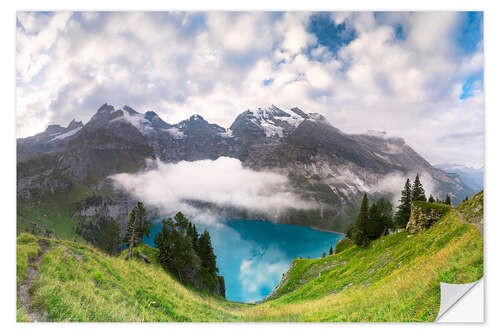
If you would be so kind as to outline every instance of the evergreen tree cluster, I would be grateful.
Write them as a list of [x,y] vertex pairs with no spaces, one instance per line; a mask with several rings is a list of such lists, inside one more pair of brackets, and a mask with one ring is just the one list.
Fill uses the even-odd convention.
[[[411,210],[411,205],[413,201],[427,201],[431,203],[442,203],[437,196],[435,199],[431,194],[427,200],[426,197],[424,188],[421,182],[418,173],[414,180],[413,184],[411,184],[409,179],[406,180],[402,193],[400,200],[400,204],[397,209],[394,219],[394,224],[396,228],[405,228],[410,218]],[[450,205],[451,205],[451,199],[449,194],[447,194],[444,203]]]
[[388,201],[382,198],[378,200],[370,206],[367,195],[364,194],[356,221],[348,230],[345,236],[349,238],[357,245],[360,246],[366,246],[373,240],[385,235],[393,228],[392,208],[392,204]]
[[215,292],[224,296],[225,292],[224,281],[222,277],[217,275],[218,271],[216,264],[216,256],[213,249],[209,232],[205,230],[200,236],[195,226],[180,212],[175,215],[174,219],[170,218],[162,221],[163,226],[161,231],[155,238],[155,244],[158,250],[158,257],[159,261],[164,268],[169,271],[183,283],[189,283],[200,289],[208,290],[210,292]]
[[[411,184],[409,179],[406,180],[404,187],[402,191],[402,195],[400,200],[400,204],[397,208],[394,221],[396,228],[405,228],[410,218],[411,212],[411,205],[413,201],[427,201],[424,188],[421,182],[418,173],[414,180],[413,184]],[[431,195],[429,198],[429,202],[434,202],[435,200]]]

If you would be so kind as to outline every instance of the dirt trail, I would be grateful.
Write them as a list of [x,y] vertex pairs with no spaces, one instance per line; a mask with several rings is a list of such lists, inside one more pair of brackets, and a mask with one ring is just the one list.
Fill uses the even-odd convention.
[[459,218],[463,223],[472,225],[476,227],[479,231],[482,236],[483,234],[483,228],[482,224],[475,224],[467,221],[464,217],[462,213],[457,209],[455,209]]
[[38,311],[31,309],[30,307],[32,296],[31,291],[31,287],[38,277],[39,273],[40,266],[45,255],[49,247],[47,240],[43,239],[39,239],[38,243],[40,247],[40,251],[39,255],[35,258],[29,258],[27,273],[28,271],[28,277],[24,281],[20,283],[18,290],[18,298],[20,302],[21,307],[33,322],[41,322],[46,321],[44,314]]

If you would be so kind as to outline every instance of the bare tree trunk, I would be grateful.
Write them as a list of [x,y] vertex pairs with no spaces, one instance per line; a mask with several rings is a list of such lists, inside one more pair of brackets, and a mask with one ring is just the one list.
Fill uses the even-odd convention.
[[136,229],[136,220],[134,217],[134,221],[130,237],[129,242],[129,252],[127,256],[127,259],[131,259],[133,255],[133,249],[136,236],[135,237]]
[[387,231],[389,231],[386,229],[388,229],[386,225],[384,228],[384,230],[381,235],[381,236],[385,236]]

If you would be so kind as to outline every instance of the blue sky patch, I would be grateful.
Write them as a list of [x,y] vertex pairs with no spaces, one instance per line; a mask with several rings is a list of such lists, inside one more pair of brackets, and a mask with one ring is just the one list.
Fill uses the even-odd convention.
[[459,25],[459,33],[454,34],[455,38],[455,42],[460,50],[465,54],[471,54],[477,51],[478,45],[483,39],[483,12],[465,12],[461,15],[461,19]]
[[315,35],[319,44],[325,47],[334,54],[336,55],[339,49],[348,44],[357,37],[355,31],[351,29],[344,23],[337,25],[334,22],[331,17],[331,13],[319,13],[311,16],[307,30],[310,33]]
[[462,87],[462,93],[460,97],[460,100],[464,100],[473,95],[475,90],[482,90],[482,73],[480,74],[469,77],[463,84]]

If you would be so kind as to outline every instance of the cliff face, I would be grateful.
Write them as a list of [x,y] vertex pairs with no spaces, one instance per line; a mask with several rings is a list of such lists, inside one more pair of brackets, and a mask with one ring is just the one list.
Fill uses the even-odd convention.
[[421,202],[416,202],[412,203],[411,211],[411,215],[408,223],[406,227],[406,231],[411,234],[415,234],[425,230],[432,226],[436,222],[443,216],[448,212],[451,206],[443,204],[429,203],[423,201]]
[[[116,200],[107,197],[98,196],[94,195],[87,197],[84,201],[77,203],[78,206],[73,218],[80,219],[87,221],[96,221],[99,217],[108,218],[113,218],[120,226],[122,236],[126,235],[125,234],[130,212],[138,202],[128,198]],[[148,207],[146,218],[150,219],[158,215],[158,211],[152,207]]]

